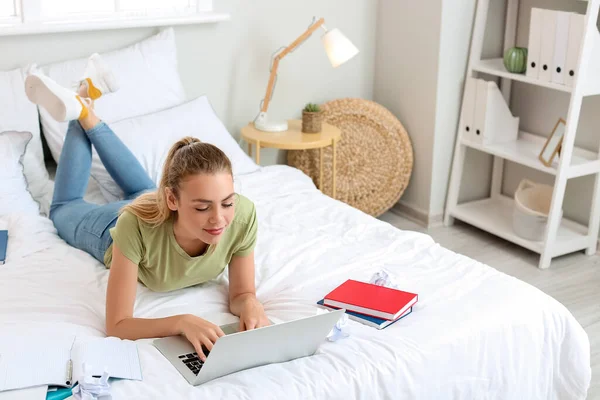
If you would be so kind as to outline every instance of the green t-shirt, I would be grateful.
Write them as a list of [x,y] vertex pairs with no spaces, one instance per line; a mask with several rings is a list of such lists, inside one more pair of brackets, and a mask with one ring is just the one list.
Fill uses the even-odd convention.
[[[154,228],[140,220],[133,214],[125,212],[119,217],[115,227],[110,230],[110,234],[124,256],[138,266],[138,279],[152,291],[165,292],[199,284],[215,278],[223,272],[233,256],[246,256],[254,250],[257,238],[257,224],[255,207],[251,200],[237,194],[234,217],[217,245],[211,245],[201,256],[191,257],[177,244],[173,231],[173,218],[159,226]],[[104,263],[109,269],[112,261],[112,243],[104,255]]]

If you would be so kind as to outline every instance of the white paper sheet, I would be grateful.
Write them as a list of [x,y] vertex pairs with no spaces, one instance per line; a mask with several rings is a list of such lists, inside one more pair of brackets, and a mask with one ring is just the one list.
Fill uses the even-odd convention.
[[112,337],[110,338],[99,338],[90,340],[80,343],[76,343],[73,350],[73,359],[77,361],[74,366],[74,376],[77,381],[83,376],[83,362],[88,363],[92,375],[101,375],[106,368],[111,378],[142,380],[141,368],[136,343],[131,341],[126,341]]
[[66,385],[68,362],[70,358],[70,351],[75,337],[68,335],[57,336],[37,335],[2,335],[0,339],[0,391],[7,390],[25,388],[42,385]]
[[110,376],[114,378],[141,380],[142,376],[136,342],[124,341],[117,338],[86,338],[79,340],[73,335],[41,335],[6,335],[0,336],[0,390],[7,390],[25,388],[42,385],[55,385],[70,386],[67,382],[70,361],[72,361],[72,374],[70,383],[72,384],[82,376],[82,366],[84,362],[90,365],[92,375],[101,375],[105,369],[109,372]]

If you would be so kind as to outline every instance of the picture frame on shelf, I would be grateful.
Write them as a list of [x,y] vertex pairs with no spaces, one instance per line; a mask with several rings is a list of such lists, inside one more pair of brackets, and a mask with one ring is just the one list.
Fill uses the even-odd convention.
[[550,167],[556,155],[560,153],[564,135],[566,130],[566,122],[563,118],[559,118],[552,131],[550,135],[546,141],[539,155],[539,159],[545,166]]

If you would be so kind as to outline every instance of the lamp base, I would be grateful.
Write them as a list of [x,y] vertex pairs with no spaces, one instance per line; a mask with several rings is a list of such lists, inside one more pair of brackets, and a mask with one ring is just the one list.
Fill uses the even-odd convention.
[[276,122],[272,122],[268,121],[268,117],[266,112],[261,112],[258,116],[255,121],[255,128],[261,131],[270,132],[280,132],[288,130],[288,125],[287,121]]

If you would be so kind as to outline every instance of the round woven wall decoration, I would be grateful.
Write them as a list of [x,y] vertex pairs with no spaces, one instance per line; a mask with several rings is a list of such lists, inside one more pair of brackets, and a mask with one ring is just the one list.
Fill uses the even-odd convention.
[[[324,121],[341,129],[342,133],[341,141],[337,144],[336,153],[337,174],[336,179],[336,198],[372,216],[379,216],[392,207],[401,197],[410,181],[413,164],[413,153],[410,138],[400,121],[384,107],[374,102],[362,99],[347,98],[328,102],[322,105]],[[318,184],[319,174],[319,150],[288,150],[288,164],[301,170]],[[324,149],[323,193],[332,194],[331,180],[332,150],[331,146]]]

